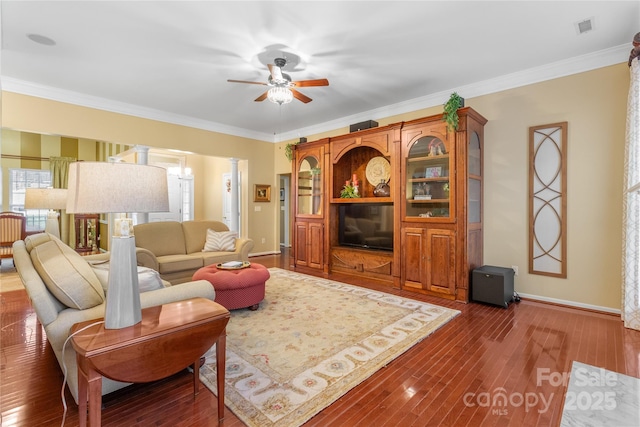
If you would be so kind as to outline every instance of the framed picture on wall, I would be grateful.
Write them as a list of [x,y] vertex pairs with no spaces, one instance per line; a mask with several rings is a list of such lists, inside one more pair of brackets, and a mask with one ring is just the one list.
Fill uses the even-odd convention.
[[271,194],[271,186],[269,185],[265,185],[255,184],[254,187],[254,202],[270,202]]

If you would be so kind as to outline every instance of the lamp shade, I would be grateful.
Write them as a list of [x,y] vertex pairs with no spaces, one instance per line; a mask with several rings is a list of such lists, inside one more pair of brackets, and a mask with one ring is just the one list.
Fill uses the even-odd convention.
[[69,165],[68,194],[66,209],[68,213],[125,213],[164,212],[169,211],[168,191],[166,170],[159,167],[127,163],[91,162],[74,162]]
[[66,208],[68,189],[48,188],[27,188],[25,195],[25,209],[64,209]]

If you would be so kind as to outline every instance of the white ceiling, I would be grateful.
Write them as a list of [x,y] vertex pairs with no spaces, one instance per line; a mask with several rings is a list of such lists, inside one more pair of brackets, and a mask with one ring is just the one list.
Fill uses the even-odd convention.
[[[636,1],[396,1],[284,2],[262,1],[78,1],[2,1],[0,5],[2,31],[1,72],[3,90],[21,93],[269,141],[280,141],[444,103],[452,91],[469,97],[626,61],[634,34],[640,30],[640,2]],[[330,86],[299,89],[314,100],[306,105],[296,100],[281,107],[268,101],[253,102],[267,87],[258,85],[230,83],[226,79],[266,82],[269,73],[265,64],[283,53],[300,57],[300,64],[288,72],[294,80],[328,78]],[[38,44],[26,37],[31,33],[55,40],[52,46]],[[578,35],[577,23],[592,18],[593,30]]]

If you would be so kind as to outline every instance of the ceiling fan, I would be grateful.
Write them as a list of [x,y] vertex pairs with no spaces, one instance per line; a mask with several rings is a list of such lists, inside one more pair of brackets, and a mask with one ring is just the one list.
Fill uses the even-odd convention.
[[278,104],[289,103],[294,97],[305,104],[313,100],[295,89],[300,87],[329,86],[328,79],[319,79],[296,81],[292,81],[290,76],[282,71],[287,62],[285,58],[276,58],[273,64],[268,64],[270,74],[266,83],[262,82],[258,82],[228,79],[229,82],[253,84],[269,86],[271,88],[254,100],[260,102],[266,99]]

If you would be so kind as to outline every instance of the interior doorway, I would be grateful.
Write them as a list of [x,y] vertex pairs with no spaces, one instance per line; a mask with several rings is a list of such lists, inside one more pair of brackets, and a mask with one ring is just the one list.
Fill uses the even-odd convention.
[[169,221],[175,221],[179,222],[193,220],[193,193],[194,185],[192,176],[186,177],[182,177],[168,172],[167,178],[169,205],[170,209],[166,212],[154,212],[148,214],[148,222]]
[[[223,205],[222,222],[231,230],[232,209],[231,184],[231,173],[227,172],[222,174],[222,192],[223,196],[222,205]],[[241,234],[241,214],[242,210],[241,205],[242,196],[241,191],[242,186],[241,181],[241,175],[238,171],[238,185],[237,189],[238,195],[238,230],[237,230],[239,237]]]
[[279,185],[279,204],[280,242],[280,247],[291,248],[291,227],[292,229],[290,210],[290,197],[291,191],[290,187],[291,183],[291,174],[280,174],[278,179]]

